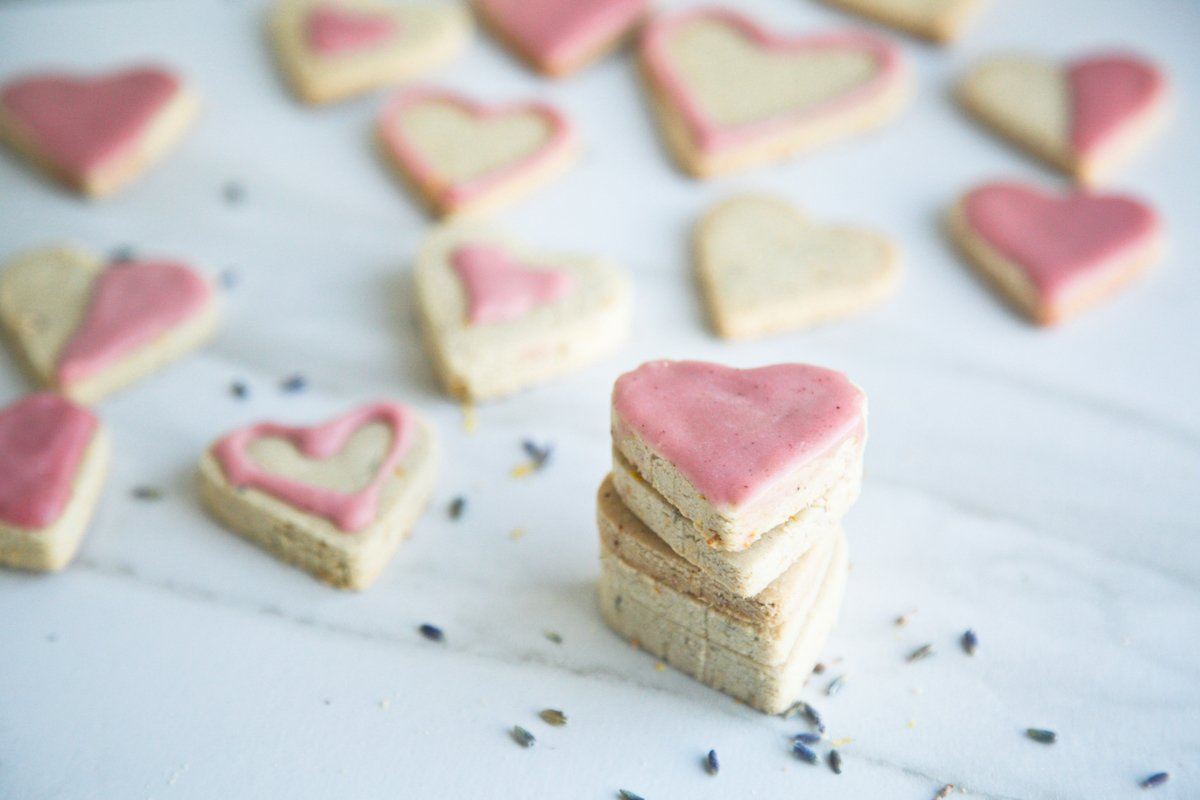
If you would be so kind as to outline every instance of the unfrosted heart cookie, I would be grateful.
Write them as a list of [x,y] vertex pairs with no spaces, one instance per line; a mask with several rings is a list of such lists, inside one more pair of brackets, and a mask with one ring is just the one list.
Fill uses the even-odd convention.
[[1007,138],[1085,184],[1095,184],[1124,164],[1150,138],[1165,116],[1167,88],[1166,79],[1154,64],[1131,54],[1101,54],[1072,60],[1065,65],[1042,59],[1016,56],[991,58],[978,65],[965,76],[958,89],[959,100],[969,112]]
[[86,195],[97,197],[113,194],[171,150],[195,118],[198,102],[177,75],[162,67],[148,65],[93,78],[57,72],[26,75],[0,86],[0,138],[19,154],[68,187]]
[[546,183],[562,172],[577,155],[578,145],[573,126],[553,108],[537,102],[486,107],[453,92],[420,87],[400,93],[387,107],[378,122],[378,139],[393,166],[433,212],[442,215],[481,212],[499,207]]
[[648,24],[641,40],[640,58],[665,141],[681,168],[696,176],[708,177],[779,159],[882,124],[896,112],[907,98],[909,79],[898,48],[878,36],[852,31],[800,37],[785,37],[769,32],[741,14],[721,8],[703,8],[659,16]]
[[458,5],[432,2],[395,5],[365,0],[281,0],[273,9],[268,22],[277,59],[297,97],[308,103],[331,102],[413,78],[454,58],[466,45],[472,28],[469,14]]
[[370,585],[382,571],[424,507],[432,491],[437,472],[438,446],[433,429],[414,410],[394,402],[382,401],[365,405],[316,427],[298,427],[266,422],[234,431],[216,442],[204,455],[200,465],[201,497],[212,514],[231,530],[337,588],[363,589]]
[[767,196],[747,195],[722,202],[706,214],[696,228],[694,245],[695,267],[713,326],[720,335],[729,338],[750,338],[845,317],[877,304],[893,291],[899,276],[899,257],[896,248],[882,235],[854,227],[814,225],[787,202]]
[[598,258],[538,252],[499,232],[479,225],[456,225],[436,230],[421,248],[414,273],[424,335],[442,383],[451,395],[469,400],[502,396],[575,370],[613,351],[629,334],[631,307],[629,282],[618,267]]
[[949,223],[952,236],[973,265],[1021,312],[1039,324],[1053,324],[1104,299],[1141,273],[1143,269],[1156,260],[1161,249],[1161,225],[1153,209],[1129,197],[1078,192],[1058,196],[1024,184],[996,182],[977,187],[962,197],[951,211]]
[[544,74],[562,76],[580,69],[614,47],[637,23],[647,11],[649,0],[473,0],[481,17],[492,30],[531,66]]
[[105,264],[94,256],[78,249],[55,247],[29,252],[11,261],[0,275],[0,322],[26,366],[39,381],[79,402],[90,403],[155,371],[202,344],[214,331],[218,315],[213,285],[190,268],[175,261],[133,261]]
[[976,18],[986,5],[987,0],[824,0],[829,4],[934,42],[945,43],[957,38],[966,26]]
[[91,412],[54,393],[40,393],[27,396],[0,411],[0,565],[39,571],[62,569],[75,554],[90,520],[105,479],[109,458],[109,439],[102,425]]

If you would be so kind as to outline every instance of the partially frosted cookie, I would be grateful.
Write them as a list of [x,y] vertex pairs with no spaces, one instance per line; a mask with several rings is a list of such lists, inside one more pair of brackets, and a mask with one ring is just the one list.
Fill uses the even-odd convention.
[[647,10],[650,0],[474,0],[474,4],[484,22],[525,61],[538,71],[553,76],[562,76],[580,69],[613,48],[638,22]]
[[968,73],[958,87],[958,97],[963,106],[984,123],[1023,148],[1084,183],[1095,184],[1123,166],[1150,138],[1166,115],[1167,80],[1154,64],[1130,54],[1097,54],[1061,64],[1049,60],[1018,56],[995,57],[979,64]]
[[987,4],[987,0],[824,0],[829,4],[934,42],[944,43],[958,38],[966,27],[976,18]]
[[858,469],[866,436],[866,397],[843,373],[809,365],[783,364],[750,369],[737,369],[709,363],[686,361],[651,361],[618,378],[613,391],[612,428],[614,446],[645,481],[692,523],[714,549],[743,551],[765,534],[823,498],[833,485]]
[[681,169],[700,177],[713,176],[780,159],[883,124],[899,110],[908,97],[910,80],[898,48],[884,39],[864,32],[848,31],[801,37],[782,36],[769,32],[738,12],[717,8],[703,8],[661,15],[647,25],[641,40],[640,60],[665,141]]
[[367,0],[280,0],[270,12],[269,26],[276,56],[295,94],[306,103],[323,103],[335,101],[414,78],[454,58],[464,49],[472,28],[469,12],[456,4],[431,2],[397,5]]
[[423,509],[433,489],[438,465],[438,447],[433,428],[411,409],[398,403],[384,401],[365,405],[321,425],[307,428],[264,422],[232,432],[215,443],[205,454],[200,463],[201,497],[211,513],[228,528],[337,588],[366,589],[385,567]]
[[629,335],[631,312],[630,284],[620,267],[591,256],[539,252],[498,231],[478,224],[444,226],[429,236],[418,255],[414,273],[423,332],[439,376],[448,393],[458,398],[479,400],[509,394],[578,369],[614,351]]
[[886,237],[866,229],[813,224],[787,202],[767,196],[749,195],[722,202],[706,214],[697,227],[694,238],[695,269],[714,329],[723,337],[739,339],[752,338],[787,330],[803,328],[852,315],[876,305],[892,293],[899,278],[899,253]]
[[88,77],[56,72],[25,75],[0,86],[0,140],[62,184],[82,194],[97,197],[113,194],[163,157],[174,147],[196,117],[198,100],[177,75],[164,67],[144,66],[97,77]]
[[951,210],[949,220],[951,234],[972,265],[1020,312],[1038,324],[1054,324],[1107,298],[1132,280],[1159,257],[1162,245],[1162,226],[1154,210],[1132,197],[1075,192],[1063,195],[1050,194],[1037,187],[1016,183],[996,182],[979,186],[963,196]]
[[59,570],[75,555],[89,523],[106,476],[110,450],[108,437],[102,425],[91,412],[54,393],[39,393],[28,396],[0,411],[0,565],[38,571]]
[[107,264],[85,251],[60,246],[28,252],[9,262],[0,274],[0,322],[23,362],[39,381],[79,402],[91,403],[173,362],[206,341],[215,329],[219,312],[212,283],[184,264],[167,260],[138,260]]
[[579,147],[573,126],[552,107],[538,102],[485,106],[452,92],[428,88],[417,88],[399,93],[383,112],[377,127],[379,142],[392,165],[432,212],[441,215],[484,212],[505,205],[556,178],[576,157]]

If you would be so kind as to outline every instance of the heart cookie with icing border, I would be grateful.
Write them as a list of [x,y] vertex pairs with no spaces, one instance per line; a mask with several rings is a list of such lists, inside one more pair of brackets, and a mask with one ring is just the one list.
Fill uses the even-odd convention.
[[649,6],[649,0],[474,0],[473,4],[481,18],[496,36],[533,68],[547,75],[558,77],[577,71],[614,48],[645,14]]
[[55,72],[25,75],[0,86],[0,138],[14,151],[70,189],[94,198],[114,194],[173,149],[195,118],[199,102],[178,76],[162,66],[143,66],[95,77]]
[[600,258],[539,252],[498,231],[481,225],[458,224],[437,229],[423,244],[413,271],[424,338],[445,391],[460,399],[480,400],[506,395],[576,370],[614,351],[629,335],[631,316],[630,284],[622,269]]
[[412,409],[394,402],[380,401],[357,408],[314,428],[264,422],[234,431],[214,443],[200,461],[201,497],[211,514],[231,530],[337,588],[365,589],[378,577],[428,501],[435,483],[439,457],[438,443],[432,427]]
[[85,251],[61,246],[23,253],[5,266],[0,274],[0,323],[24,364],[40,382],[79,402],[91,404],[176,360],[205,342],[216,329],[218,310],[214,289],[209,281],[184,264],[167,260],[139,260],[107,264]]
[[1161,126],[1167,107],[1167,82],[1161,71],[1152,63],[1136,55],[1115,53],[1087,56],[1061,64],[1049,60],[1019,56],[994,57],[977,65],[962,79],[957,92],[960,103],[980,121],[1014,143],[1085,184],[1097,184],[1129,161]]
[[864,229],[813,224],[786,201],[763,195],[745,195],[722,202],[704,216],[694,234],[694,265],[714,329],[725,338],[744,339],[810,326],[856,314],[879,303],[893,292],[899,277],[899,253],[885,236]]
[[110,455],[109,438],[101,423],[91,412],[54,393],[38,393],[27,396],[0,411],[0,565],[35,571],[59,570],[67,564],[78,550],[104,483]]
[[824,0],[827,4],[936,43],[946,43],[959,38],[965,28],[979,16],[989,0]]
[[949,226],[952,237],[974,267],[1019,311],[1038,324],[1053,324],[1099,303],[1136,277],[1158,258],[1162,244],[1161,223],[1152,208],[1130,197],[1079,192],[1052,194],[1034,186],[1011,182],[994,182],[974,188],[963,196],[950,212]]
[[908,72],[898,48],[885,39],[864,32],[848,31],[801,37],[780,36],[735,11],[717,8],[703,8],[661,15],[648,24],[641,38],[640,60],[664,140],[679,166],[696,177],[710,177],[781,159],[883,124],[901,108],[909,93]]
[[487,107],[453,92],[429,88],[416,88],[399,93],[382,113],[376,130],[381,147],[392,166],[432,212],[439,215],[479,213],[507,204],[555,178],[573,161],[579,149],[574,127],[551,106],[530,102]]
[[466,47],[473,26],[468,11],[454,4],[430,2],[395,5],[366,0],[283,0],[275,5],[269,17],[269,29],[278,63],[298,99],[311,104],[333,102],[415,78],[455,58]]

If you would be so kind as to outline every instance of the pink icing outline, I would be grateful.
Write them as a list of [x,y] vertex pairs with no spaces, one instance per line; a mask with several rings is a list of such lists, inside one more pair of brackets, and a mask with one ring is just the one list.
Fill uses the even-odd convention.
[[304,20],[305,39],[308,49],[322,57],[334,57],[363,52],[376,48],[397,34],[396,20],[385,11],[360,10],[327,3],[320,3],[310,8]]
[[[632,28],[649,7],[649,0],[546,0],[540,3],[535,0],[481,0],[479,4],[492,22],[508,38],[540,64],[563,68],[587,56],[594,48]],[[554,22],[558,28],[548,27]]]
[[0,523],[33,530],[44,528],[58,521],[70,500],[75,479],[85,454],[99,426],[97,418],[88,410],[57,394],[44,392],[29,395],[0,411]]
[[[968,226],[1000,255],[1022,270],[1041,299],[1053,303],[1060,302],[1072,292],[1091,282],[1102,280],[1107,272],[1122,265],[1139,250],[1156,240],[1161,232],[1161,224],[1153,209],[1131,197],[1078,191],[1063,195],[1052,194],[1034,186],[1013,182],[996,181],[976,187],[963,198],[963,209]],[[1053,209],[1060,215],[1042,229],[1020,228]],[[1089,245],[1088,238],[1108,238],[1093,247],[1097,252],[1085,258],[1069,250]],[[1068,206],[1074,206],[1078,214],[1104,214],[1103,218],[1085,218],[1069,225],[1061,218],[1071,213]],[[1017,218],[997,219],[998,204],[1009,204]],[[1114,214],[1122,215],[1125,228],[1115,228]]]
[[[838,112],[850,106],[865,102],[882,92],[901,75],[903,63],[899,49],[883,38],[863,32],[850,30],[812,36],[792,37],[778,35],[760,26],[748,17],[729,9],[708,7],[661,15],[648,25],[642,39],[641,50],[643,61],[659,88],[670,96],[682,117],[696,147],[702,151],[710,153],[772,135],[801,121]],[[814,105],[766,119],[724,128],[711,120],[698,98],[693,95],[683,79],[670,64],[666,51],[669,38],[683,26],[701,18],[713,19],[735,28],[752,41],[766,49],[778,51],[797,51],[815,49],[859,49],[875,55],[881,66],[874,78],[844,94]]]
[[[536,102],[510,103],[489,107],[453,92],[431,87],[415,87],[401,91],[395,96],[382,113],[378,123],[379,134],[390,155],[408,171],[422,187],[450,206],[463,205],[499,189],[506,183],[520,177],[523,172],[531,171],[569,148],[575,140],[574,128],[562,114],[549,105]],[[408,108],[426,102],[453,103],[477,118],[492,118],[515,113],[534,113],[546,119],[551,129],[550,137],[542,146],[528,156],[465,183],[447,183],[426,160],[417,146],[406,139],[401,132],[398,119]]]
[[[238,489],[257,489],[304,512],[324,518],[341,530],[349,533],[358,532],[377,519],[380,492],[411,444],[414,423],[408,410],[400,404],[380,401],[351,411],[321,425],[312,427],[293,427],[270,422],[262,422],[230,433],[215,444],[212,451],[229,482]],[[309,485],[262,469],[246,452],[251,442],[264,437],[287,438],[305,457],[317,459],[329,458],[342,449],[351,435],[366,425],[380,421],[388,423],[393,433],[391,446],[370,483],[360,491],[347,493]]]
[[554,303],[569,294],[575,288],[573,275],[562,270],[528,268],[512,258],[504,248],[487,244],[468,244],[458,246],[450,256],[451,266],[464,290],[468,301],[467,319],[470,325],[482,325],[508,322],[521,318],[535,309]]
[[1087,57],[1068,63],[1067,72],[1072,107],[1070,137],[1073,150],[1080,155],[1089,156],[1103,149],[1122,134],[1129,124],[1137,122],[1154,112],[1164,99],[1166,92],[1166,79],[1156,65],[1135,55],[1115,53]]

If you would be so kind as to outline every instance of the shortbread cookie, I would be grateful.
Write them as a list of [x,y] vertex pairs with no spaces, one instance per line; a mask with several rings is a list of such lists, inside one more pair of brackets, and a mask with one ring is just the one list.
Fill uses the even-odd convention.
[[1161,224],[1154,210],[1130,197],[1077,192],[1057,196],[1026,184],[995,182],[976,187],[961,198],[949,214],[950,234],[974,267],[1019,311],[1038,324],[1051,325],[1098,303],[1120,289],[1158,259],[1162,246]]
[[389,104],[380,118],[377,131],[381,147],[395,169],[435,215],[484,212],[505,205],[556,178],[575,158],[579,148],[573,126],[552,107],[537,102],[486,107],[453,92],[419,87],[402,92]]
[[89,522],[106,477],[110,451],[108,436],[100,422],[91,412],[54,393],[38,393],[26,397],[0,411],[0,565],[38,571],[58,570],[65,566],[76,553]]
[[639,475],[619,452],[614,452],[611,485],[626,513],[631,514],[681,557],[698,567],[714,585],[737,596],[749,597],[758,594],[818,541],[836,528],[859,494],[862,474],[862,461],[857,446],[845,445],[836,454],[843,461],[842,476],[835,480],[827,492],[791,518],[765,533],[751,546],[741,552],[716,549],[698,529]]
[[214,289],[210,282],[182,263],[164,260],[145,260],[118,262],[106,265],[96,256],[74,248],[56,247],[28,252],[11,261],[0,275],[0,322],[29,371],[42,383],[82,403],[91,403],[173,362],[206,341],[215,330],[218,312]]
[[829,4],[933,42],[945,43],[958,38],[966,27],[976,19],[987,4],[987,0],[824,0]]
[[641,39],[640,58],[664,139],[681,169],[703,178],[780,159],[882,124],[896,113],[908,98],[910,81],[898,47],[866,32],[849,31],[802,37],[785,37],[769,32],[738,12],[717,8],[703,8],[662,15],[649,23]]
[[639,22],[649,6],[649,0],[472,0],[480,17],[493,32],[534,69],[551,76],[563,76],[579,69],[607,53]]
[[895,246],[883,235],[864,229],[813,224],[786,201],[760,195],[747,195],[722,202],[706,214],[697,227],[694,238],[694,265],[713,327],[723,337],[737,339],[753,338],[788,330],[804,328],[856,314],[881,302],[894,291],[899,275],[899,255]]
[[162,67],[145,66],[93,78],[60,73],[29,74],[0,86],[0,140],[65,186],[88,196],[99,197],[113,194],[167,154],[174,147],[195,118],[199,102],[176,74]]
[[744,551],[764,534],[808,508],[848,473],[842,448],[850,448],[854,472],[866,439],[866,397],[840,372],[803,364],[783,364],[750,369],[737,369],[709,363],[688,361],[651,361],[618,378],[613,391],[612,428],[614,447],[661,496],[690,520],[715,549]]
[[397,5],[369,0],[280,0],[269,16],[269,27],[277,59],[295,95],[309,104],[335,101],[414,78],[453,59],[465,48],[472,28],[470,14],[462,7],[452,3],[428,2]]
[[612,352],[629,336],[631,316],[630,284],[620,267],[593,257],[538,252],[499,231],[477,224],[459,224],[440,227],[427,239],[418,256],[414,274],[424,336],[438,374],[448,393],[457,398],[479,400],[505,395],[576,370]]
[[[613,552],[602,551],[599,590],[601,613],[609,627],[641,648],[700,681],[766,713],[779,713],[797,699],[836,621],[842,601],[848,569],[844,538],[837,534],[831,560],[814,587],[810,570],[805,581],[789,589],[801,598],[792,602],[778,625],[754,625],[635,568]],[[780,660],[765,664],[745,654],[744,649],[757,654],[765,649]],[[796,568],[805,571],[807,555]]]
[[264,422],[235,431],[217,442],[204,454],[200,465],[201,497],[212,514],[229,529],[254,542],[281,559],[296,565],[337,588],[365,589],[378,577],[426,504],[434,486],[439,450],[434,431],[415,411],[397,403],[384,401],[365,405],[317,427],[304,428]]
[[1159,127],[1166,113],[1167,79],[1155,65],[1137,56],[1122,54],[1101,54],[1078,59],[1063,65],[1051,61],[1017,56],[991,58],[973,68],[958,87],[958,99],[969,112],[1010,140],[1085,184],[1095,184],[1125,164]]

